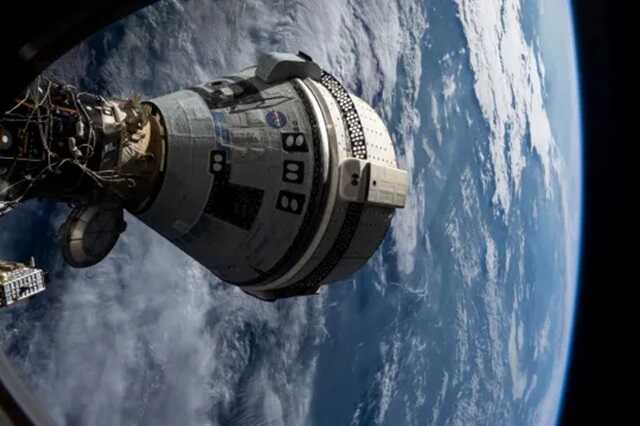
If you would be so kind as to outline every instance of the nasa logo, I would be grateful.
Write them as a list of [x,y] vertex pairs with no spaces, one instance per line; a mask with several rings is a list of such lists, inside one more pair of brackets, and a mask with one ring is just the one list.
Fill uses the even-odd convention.
[[282,128],[286,125],[287,121],[287,117],[283,112],[279,111],[270,111],[266,113],[266,122],[270,127],[278,129]]

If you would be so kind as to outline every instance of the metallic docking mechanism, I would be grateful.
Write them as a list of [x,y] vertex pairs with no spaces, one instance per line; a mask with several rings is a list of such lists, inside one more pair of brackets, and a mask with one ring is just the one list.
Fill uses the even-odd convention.
[[74,208],[62,229],[62,250],[67,263],[76,267],[92,266],[106,257],[126,227],[122,210],[129,211],[226,282],[236,285],[251,295],[266,300],[316,293],[321,285],[344,279],[362,267],[377,249],[386,234],[395,209],[404,206],[409,184],[406,172],[398,168],[392,140],[381,118],[369,105],[346,90],[340,82],[303,54],[270,53],[262,56],[256,66],[205,84],[146,101],[109,99],[79,91],[73,87],[41,78],[0,120],[0,214],[35,196],[70,203]]

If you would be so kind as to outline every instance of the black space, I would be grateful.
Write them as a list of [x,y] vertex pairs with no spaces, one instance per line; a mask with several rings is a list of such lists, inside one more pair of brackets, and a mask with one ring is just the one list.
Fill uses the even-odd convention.
[[625,136],[622,131],[625,102],[620,99],[627,89],[623,89],[623,47],[627,46],[622,36],[623,20],[620,2],[573,0],[576,27],[583,113],[585,175],[584,222],[579,294],[573,347],[561,420],[564,425],[610,423],[619,411],[610,404],[622,391],[610,382],[619,370],[622,360],[612,361],[628,344],[617,338],[619,323],[615,321],[616,313],[622,306],[616,309],[612,302],[614,298],[625,297],[623,288],[632,283],[622,270],[626,263],[626,247],[621,241],[625,226],[623,210],[627,195],[623,161],[626,157]]
[[[622,29],[627,27],[623,2],[600,0],[572,0],[576,17],[584,124],[585,168],[585,204],[581,280],[572,355],[561,424],[612,424],[611,416],[619,412],[612,403],[624,391],[614,386],[606,377],[615,377],[623,361],[619,360],[612,365],[611,360],[634,346],[636,342],[617,338],[615,331],[621,324],[614,322],[615,313],[623,310],[612,303],[614,298],[626,298],[635,280],[626,276],[621,268],[626,265],[628,252],[622,241],[625,235],[626,217],[622,214],[627,198],[623,160],[628,156],[622,129],[626,117],[623,97],[632,98],[628,86],[622,89],[627,68],[621,58],[635,55],[636,48],[622,38]],[[18,0],[4,3],[0,25],[0,107],[12,104],[15,96],[53,60],[80,41],[107,24],[154,0],[48,1]],[[28,42],[38,48],[35,55],[20,56],[19,51]],[[5,389],[0,386],[0,404],[9,403]]]
[[0,87],[0,107],[4,108],[14,102],[14,98],[53,61],[86,38],[108,25],[157,0],[104,0],[98,1],[82,0],[49,1],[27,0],[6,1],[0,14],[0,73],[2,80]]

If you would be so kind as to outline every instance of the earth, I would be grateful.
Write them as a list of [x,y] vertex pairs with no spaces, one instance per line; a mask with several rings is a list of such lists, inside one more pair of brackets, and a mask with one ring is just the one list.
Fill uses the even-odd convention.
[[222,282],[133,217],[127,217],[128,229],[108,258],[96,267],[77,271],[64,264],[55,239],[67,207],[33,201],[0,221],[0,259],[21,260],[33,255],[52,277],[47,293],[0,312],[0,340],[5,351],[59,425],[292,425],[555,424],[561,406],[575,306],[581,218],[582,170],[578,82],[572,14],[568,2],[552,0],[332,0],[327,2],[166,0],[154,4],[92,36],[53,65],[46,73],[106,96],[157,96],[253,65],[260,51],[304,51],[344,82],[350,90],[372,104],[388,124],[403,168],[411,174],[411,189],[407,207],[397,213],[385,241],[367,266],[347,281],[325,288],[319,296],[264,303]]

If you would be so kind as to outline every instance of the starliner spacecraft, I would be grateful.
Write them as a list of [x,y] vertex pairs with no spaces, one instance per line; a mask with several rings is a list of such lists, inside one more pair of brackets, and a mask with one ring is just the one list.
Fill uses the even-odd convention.
[[367,103],[346,90],[342,83],[304,54],[272,53],[261,55],[257,65],[202,85],[152,99],[110,99],[84,92],[66,84],[41,78],[0,118],[0,215],[31,198],[47,198],[70,204],[74,208],[59,232],[64,259],[74,267],[90,267],[106,257],[125,228],[124,210],[130,212],[223,280],[262,300],[314,294],[322,285],[344,279],[364,265],[381,244],[396,208],[403,208],[408,190],[407,172],[399,170],[392,140],[382,119]]

